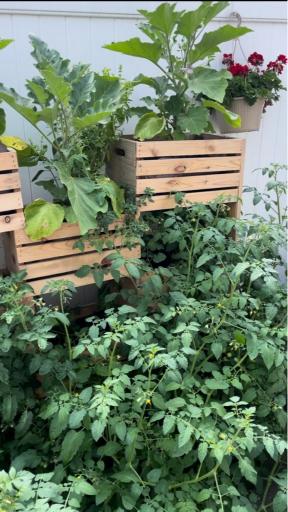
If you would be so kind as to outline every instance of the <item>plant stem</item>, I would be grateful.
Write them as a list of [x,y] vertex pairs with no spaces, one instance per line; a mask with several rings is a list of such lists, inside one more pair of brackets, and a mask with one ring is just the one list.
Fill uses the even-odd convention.
[[108,377],[110,377],[111,376],[112,368],[114,357],[114,356],[118,342],[118,340],[115,340],[111,354],[109,360],[108,373]]
[[224,509],[222,497],[220,490],[220,489],[217,477],[217,471],[214,472],[214,477],[217,490],[220,502],[221,512],[224,512]]
[[266,486],[264,492],[262,501],[258,512],[261,512],[261,510],[266,509],[265,503],[270,489],[271,483],[271,481],[278,467],[279,463],[279,461],[276,461],[273,466],[272,470],[268,478]]

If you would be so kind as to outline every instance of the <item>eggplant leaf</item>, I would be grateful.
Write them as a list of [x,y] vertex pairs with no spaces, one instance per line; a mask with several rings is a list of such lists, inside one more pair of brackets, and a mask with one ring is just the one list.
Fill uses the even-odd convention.
[[157,43],[151,43],[143,42],[138,38],[136,37],[126,41],[108,44],[103,47],[113,51],[119,52],[123,54],[142,58],[146,59],[156,64],[160,58],[161,54],[161,45]]
[[189,80],[189,85],[192,91],[197,94],[202,94],[210,98],[219,102],[223,101],[228,82],[232,77],[231,73],[226,70],[222,70],[218,71],[210,68],[198,67],[194,69],[190,79]]
[[60,228],[64,219],[64,210],[62,206],[48,202],[43,199],[37,199],[25,207],[24,211],[26,228],[25,229],[27,235],[31,240],[35,241],[49,236],[58,229]]
[[135,131],[135,137],[141,140],[151,139],[164,130],[165,126],[165,119],[159,116],[153,112],[150,112],[143,115],[139,120],[136,126]]
[[208,108],[212,108],[218,111],[223,114],[223,116],[226,122],[230,125],[237,128],[241,127],[241,119],[239,115],[228,110],[222,105],[214,101],[208,100],[204,100],[202,105]]

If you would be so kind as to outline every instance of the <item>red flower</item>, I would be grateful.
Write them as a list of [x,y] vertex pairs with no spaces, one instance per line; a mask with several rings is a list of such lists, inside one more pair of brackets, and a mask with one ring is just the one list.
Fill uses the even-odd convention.
[[261,66],[263,64],[264,60],[263,55],[260,54],[256,52],[254,52],[249,56],[248,61],[251,65],[256,66]]
[[228,54],[224,53],[223,56],[222,64],[227,65],[232,65],[234,62],[232,55],[233,54]]
[[246,65],[242,65],[238,63],[234,64],[232,64],[228,67],[228,71],[230,71],[233,76],[237,76],[242,75],[244,76],[248,74],[249,70],[249,67]]
[[277,61],[281,62],[283,64],[287,64],[287,57],[285,55],[281,54],[277,57]]
[[272,70],[278,74],[281,74],[283,72],[284,66],[281,61],[270,61],[267,66],[267,70]]

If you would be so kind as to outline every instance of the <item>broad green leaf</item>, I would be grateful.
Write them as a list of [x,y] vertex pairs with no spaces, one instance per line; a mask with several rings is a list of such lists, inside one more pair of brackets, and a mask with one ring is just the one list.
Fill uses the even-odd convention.
[[3,49],[8,46],[8,45],[14,41],[14,39],[0,39],[0,49]]
[[71,206],[67,206],[67,207],[64,206],[65,215],[65,219],[68,223],[73,224],[73,223],[77,223],[77,218],[73,209]]
[[205,263],[209,261],[216,256],[214,255],[216,254],[203,253],[198,259],[196,263],[196,268],[198,268],[205,264]]
[[185,400],[183,398],[179,397],[171,399],[166,402],[166,405],[169,410],[176,410],[176,409],[184,407],[186,404]]
[[87,116],[81,117],[75,117],[73,120],[74,127],[78,130],[81,130],[88,127],[98,123],[103,120],[108,118],[111,114],[111,113],[112,112],[109,111],[105,112],[98,112],[90,114],[85,115]]
[[157,63],[160,58],[161,54],[161,45],[156,43],[151,43],[143,42],[138,38],[136,37],[126,41],[108,44],[103,46],[104,48],[121,53],[127,55],[143,58],[153,62],[153,63]]
[[202,94],[210,98],[219,102],[223,101],[228,82],[232,77],[231,73],[226,70],[220,70],[220,71],[209,68],[202,67],[198,67],[193,70],[191,77],[189,80],[189,86],[195,94]]
[[200,60],[202,60],[213,55],[215,53],[220,51],[218,45],[223,43],[227,41],[233,40],[251,31],[251,29],[244,27],[234,27],[230,25],[224,25],[218,29],[210,32],[206,32],[199,43],[190,51],[189,56],[189,63],[190,65]]
[[17,94],[14,89],[7,89],[2,85],[0,83],[0,100],[2,99],[4,101],[34,126],[36,125],[39,120],[39,116],[38,112],[35,112],[33,102]]
[[59,76],[51,66],[50,66],[45,69],[40,69],[40,72],[44,78],[48,89],[53,96],[61,103],[68,105],[71,91],[72,87],[70,83],[65,80],[62,76]]
[[222,105],[214,101],[210,100],[204,100],[202,105],[208,108],[212,108],[218,111],[223,114],[224,120],[230,125],[234,127],[241,127],[241,119],[239,115],[234,113],[229,110],[228,110]]
[[201,106],[191,106],[189,110],[188,110],[186,114],[180,114],[178,121],[178,127],[184,132],[192,134],[199,135],[203,133],[207,128],[208,123],[209,119],[209,113],[208,109]]
[[37,199],[25,207],[24,211],[25,219],[25,231],[31,240],[35,241],[49,236],[62,226],[64,218],[64,210],[62,206],[48,202],[42,199]]
[[71,91],[70,99],[70,103],[73,109],[74,115],[77,114],[79,107],[84,103],[90,101],[91,95],[94,88],[94,75],[92,72],[84,75],[78,80],[73,83],[73,87]]
[[96,189],[96,184],[88,178],[76,178],[72,177],[68,168],[61,161],[56,164],[61,182],[66,186],[70,203],[79,224],[81,236],[91,229],[95,229],[97,214],[100,212],[106,213],[108,209],[108,203],[103,192],[98,192]]
[[240,459],[239,464],[239,468],[242,475],[247,480],[255,485],[257,480],[257,473],[251,464],[248,458],[246,457]]
[[111,76],[101,76],[95,73],[94,78],[94,92],[91,96],[91,101],[93,105],[93,111],[98,112],[113,112],[118,105],[122,94],[121,85],[119,78]]
[[124,189],[121,189],[118,184],[109,178],[105,176],[98,176],[95,183],[99,186],[101,191],[109,198],[111,202],[112,208],[117,217],[120,217],[123,212],[125,200],[124,199]]
[[52,420],[50,424],[49,430],[50,438],[53,440],[60,436],[61,433],[67,428],[69,415],[69,411],[68,407],[64,406],[61,406],[60,410],[56,413]]
[[162,132],[165,127],[165,119],[159,116],[153,112],[150,112],[143,115],[139,120],[135,128],[135,137],[140,140],[144,140],[151,139],[158,134]]
[[227,389],[229,388],[229,384],[225,381],[223,381],[215,379],[207,379],[205,382],[206,386],[210,389],[214,390],[223,389]]
[[286,512],[287,508],[287,495],[285,491],[279,490],[276,495],[273,499],[273,512]]
[[232,272],[232,275],[234,279],[238,279],[243,273],[244,272],[249,268],[250,264],[249,262],[239,262],[234,268]]
[[126,425],[124,421],[117,421],[116,425],[115,426],[115,432],[119,439],[123,442],[125,439],[127,430]]
[[2,405],[2,415],[1,415],[3,423],[11,423],[15,417],[17,412],[18,407],[17,400],[15,396],[10,394],[8,394],[3,398]]
[[275,448],[275,445],[273,439],[264,437],[263,442],[264,445],[267,451],[272,459],[275,459],[275,456],[277,456],[277,452]]
[[161,476],[161,468],[157,468],[152,470],[147,474],[147,478],[148,482],[157,483],[159,480]]
[[180,448],[186,444],[190,439],[193,432],[193,430],[191,426],[189,425],[185,425],[185,427],[181,432],[179,435],[178,442],[178,447]]
[[44,106],[46,105],[49,98],[49,94],[47,92],[44,87],[37,82],[32,80],[28,80],[26,83],[27,89],[31,91],[32,94],[37,100],[40,105]]
[[80,409],[82,410],[74,410],[70,413],[69,420],[69,427],[72,429],[76,429],[80,427],[83,419],[84,418],[86,414],[86,410],[84,409]]
[[273,366],[275,354],[275,350],[274,347],[269,346],[269,344],[267,343],[263,343],[261,347],[261,354],[266,367],[268,370]]
[[88,482],[81,477],[81,478],[76,480],[75,487],[74,487],[76,492],[84,495],[95,496],[97,493],[96,489]]
[[102,420],[95,420],[92,425],[91,427],[91,431],[93,439],[97,442],[101,437],[105,429],[106,425],[106,421]]
[[166,435],[170,433],[173,429],[175,425],[176,419],[176,417],[171,415],[166,415],[163,422],[163,434]]
[[229,2],[225,1],[216,2],[206,1],[199,6],[196,10],[192,11],[185,12],[180,19],[178,26],[177,32],[182,35],[188,38],[193,37],[194,33],[200,26],[205,27],[212,19],[229,5]]
[[85,431],[77,431],[71,430],[66,433],[63,441],[61,449],[60,457],[64,464],[68,464],[73,458],[76,454],[84,441],[85,437]]
[[174,28],[179,17],[180,13],[175,11],[175,4],[165,3],[161,3],[154,12],[149,12],[145,10],[139,10],[138,12],[144,16],[148,20],[151,25],[165,34],[165,35],[169,36],[172,32]]
[[208,444],[206,442],[202,442],[199,444],[198,451],[198,458],[201,464],[204,461],[208,452]]

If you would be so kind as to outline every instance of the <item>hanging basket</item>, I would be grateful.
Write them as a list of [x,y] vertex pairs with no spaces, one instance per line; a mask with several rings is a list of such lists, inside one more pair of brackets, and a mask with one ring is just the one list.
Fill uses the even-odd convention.
[[241,127],[237,128],[233,127],[226,123],[221,114],[217,112],[215,114],[215,120],[218,126],[220,133],[238,133],[255,131],[259,131],[265,100],[263,99],[259,99],[251,106],[247,103],[243,97],[234,98],[230,107],[228,109],[237,114],[241,117]]

